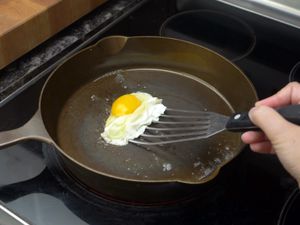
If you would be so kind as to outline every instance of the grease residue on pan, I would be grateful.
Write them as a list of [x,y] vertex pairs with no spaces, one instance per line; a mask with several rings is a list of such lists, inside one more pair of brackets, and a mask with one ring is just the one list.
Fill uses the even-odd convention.
[[74,159],[83,163],[88,167],[103,174],[119,178],[142,181],[179,181],[189,183],[201,183],[208,179],[210,175],[214,174],[219,167],[232,159],[239,153],[241,145],[239,135],[227,132],[221,133],[208,139],[160,146],[139,146],[132,144],[124,146],[116,146],[107,144],[101,139],[100,135],[104,128],[105,121],[109,115],[112,102],[121,95],[138,91],[142,91],[163,99],[163,103],[168,107],[196,110],[207,110],[229,115],[234,111],[227,100],[214,88],[197,77],[168,70],[140,68],[138,69],[118,70],[104,75],[80,88],[67,102],[59,118],[58,133],[58,141],[61,148]]

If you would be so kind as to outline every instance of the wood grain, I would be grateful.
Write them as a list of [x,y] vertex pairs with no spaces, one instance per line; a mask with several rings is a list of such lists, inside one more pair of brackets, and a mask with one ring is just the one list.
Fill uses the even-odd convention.
[[16,59],[32,49],[67,26],[106,1],[107,0],[0,0],[0,69],[1,69]]

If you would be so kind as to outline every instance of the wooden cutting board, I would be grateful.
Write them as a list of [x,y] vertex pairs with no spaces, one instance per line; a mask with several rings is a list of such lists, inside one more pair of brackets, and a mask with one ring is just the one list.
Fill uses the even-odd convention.
[[32,49],[70,24],[106,1],[107,0],[0,0],[0,69]]

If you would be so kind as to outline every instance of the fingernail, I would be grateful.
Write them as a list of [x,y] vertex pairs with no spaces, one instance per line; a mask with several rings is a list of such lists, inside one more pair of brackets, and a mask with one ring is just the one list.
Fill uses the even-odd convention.
[[255,104],[255,106],[260,106],[261,105],[261,101],[257,101]]
[[257,109],[257,107],[254,107],[250,109],[248,115],[250,119],[251,120],[252,120],[253,114]]

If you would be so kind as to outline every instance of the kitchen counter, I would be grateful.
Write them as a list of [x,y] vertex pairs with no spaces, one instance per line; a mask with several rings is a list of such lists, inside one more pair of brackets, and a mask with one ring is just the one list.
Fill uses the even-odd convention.
[[91,44],[100,38],[103,33],[123,18],[127,16],[136,9],[140,7],[144,3],[148,0],[110,0],[79,20],[49,39],[45,42],[6,67],[0,71],[0,107],[8,101],[43,77],[47,76],[54,68],[66,58],[75,52]]

